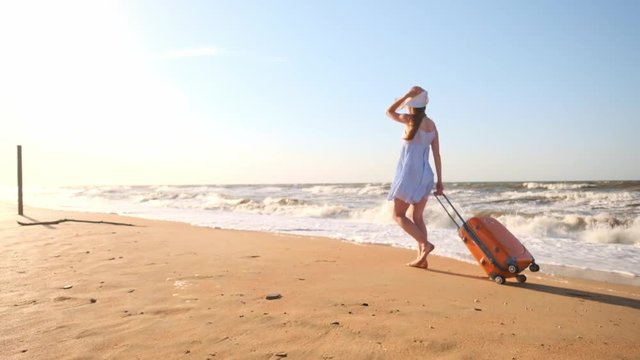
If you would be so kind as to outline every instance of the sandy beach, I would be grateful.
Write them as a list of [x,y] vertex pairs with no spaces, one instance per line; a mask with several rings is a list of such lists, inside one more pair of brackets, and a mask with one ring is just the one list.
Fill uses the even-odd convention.
[[[17,215],[14,204],[0,204],[0,359],[428,359],[640,359],[640,291],[638,287],[528,273],[528,283],[499,285],[487,280],[478,266],[437,257],[430,258],[430,271],[404,266],[415,255],[413,251],[385,246],[361,245],[330,239],[194,227],[187,224],[139,219],[109,214],[78,213],[26,208],[24,217]],[[20,226],[16,221],[50,221],[64,218],[129,223],[136,226],[66,222],[54,225]],[[280,293],[279,299],[266,300],[267,294]]]

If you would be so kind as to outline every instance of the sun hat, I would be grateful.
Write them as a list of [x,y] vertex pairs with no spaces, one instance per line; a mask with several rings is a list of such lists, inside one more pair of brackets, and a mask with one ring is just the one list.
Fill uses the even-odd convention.
[[404,106],[411,107],[415,108],[426,107],[429,101],[428,92],[426,91],[422,91],[417,95],[409,99],[404,105]]

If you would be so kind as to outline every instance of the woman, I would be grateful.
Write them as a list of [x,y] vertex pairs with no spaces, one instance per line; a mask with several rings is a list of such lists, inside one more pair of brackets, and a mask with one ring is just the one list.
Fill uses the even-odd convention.
[[[430,193],[434,185],[434,175],[429,162],[429,153],[432,149],[437,175],[436,194],[441,195],[443,191],[438,133],[434,122],[426,115],[425,110],[429,100],[427,92],[418,86],[414,86],[405,95],[398,99],[387,109],[386,114],[395,121],[405,124],[405,131],[404,142],[396,173],[387,199],[394,201],[393,218],[402,228],[406,232],[418,242],[418,255],[416,259],[406,265],[428,269],[427,255],[434,249],[434,245],[428,241],[426,225],[422,216]],[[398,110],[403,104],[407,106],[409,114],[398,114]],[[406,213],[411,207],[411,218],[406,217]]]

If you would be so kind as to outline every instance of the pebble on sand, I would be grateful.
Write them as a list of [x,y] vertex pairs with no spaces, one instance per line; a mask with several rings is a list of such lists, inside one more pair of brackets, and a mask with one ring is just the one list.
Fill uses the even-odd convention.
[[63,289],[69,289],[73,288],[73,285],[66,285],[61,288]]
[[276,353],[275,356],[278,357],[283,357],[281,358],[287,357],[287,353],[285,352],[278,352],[280,353]]
[[266,295],[266,299],[269,300],[273,300],[282,298],[282,295],[279,293],[270,293]]
[[93,298],[91,298],[90,301],[92,303],[96,303],[97,301],[97,299]]

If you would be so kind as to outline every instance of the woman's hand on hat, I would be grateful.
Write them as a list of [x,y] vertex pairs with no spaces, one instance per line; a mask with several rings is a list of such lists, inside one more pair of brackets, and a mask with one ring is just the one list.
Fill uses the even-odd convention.
[[421,87],[417,86],[414,86],[407,92],[406,97],[414,97],[424,91]]

